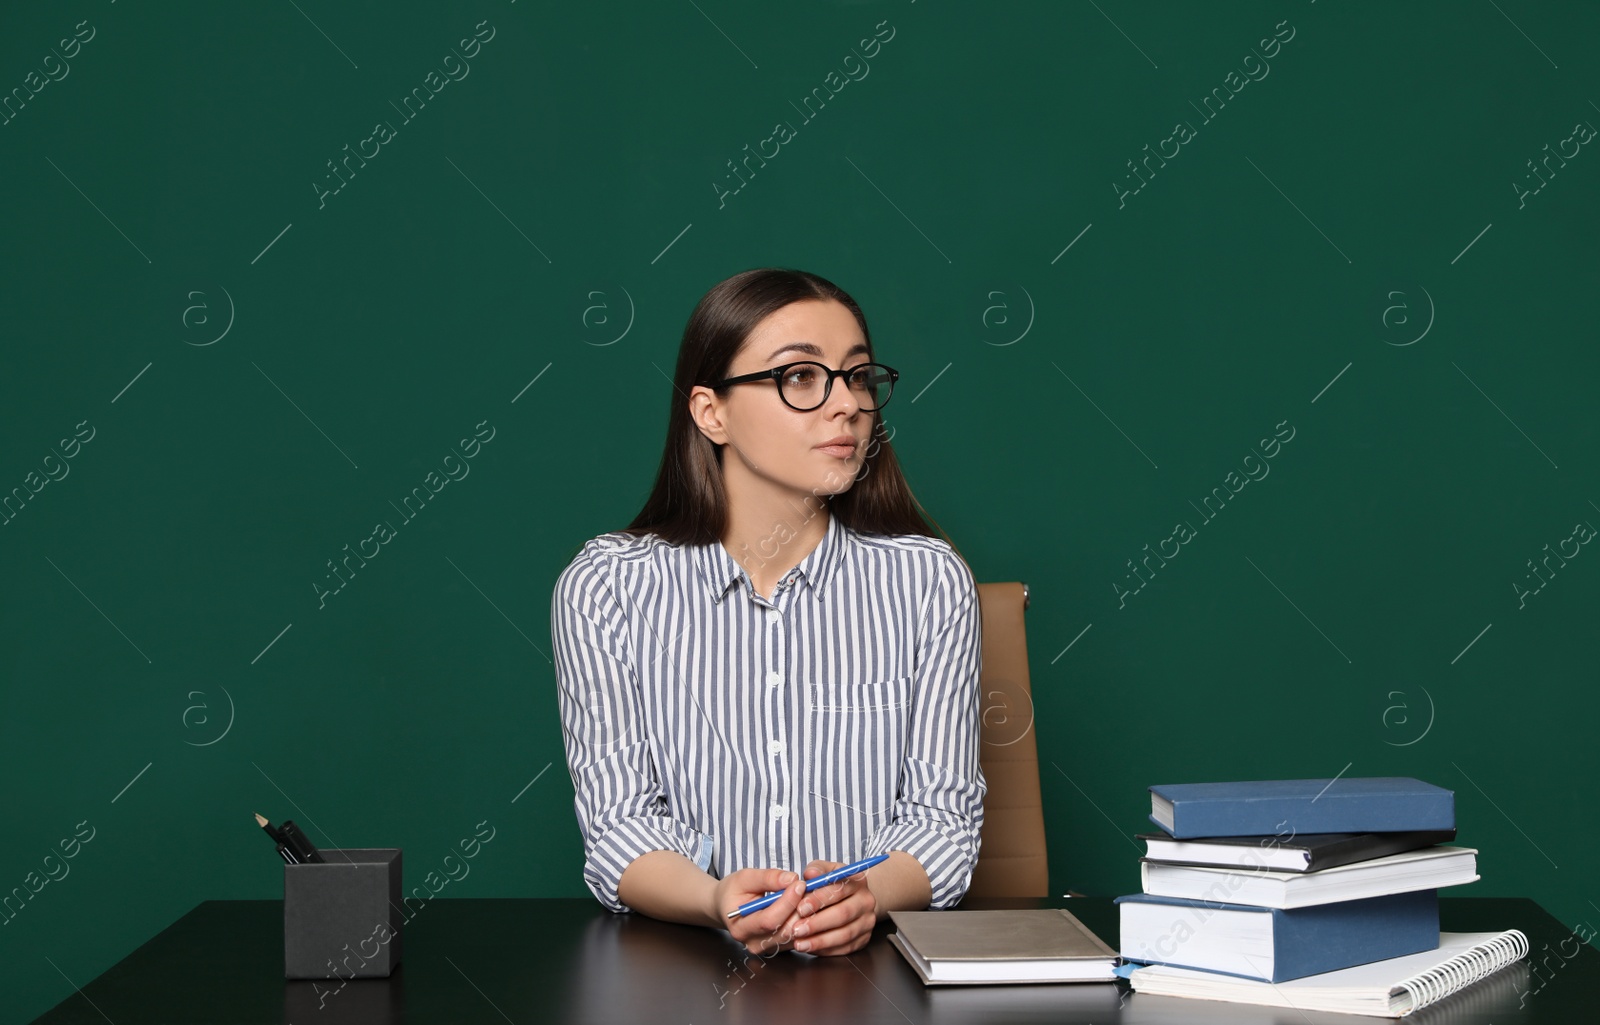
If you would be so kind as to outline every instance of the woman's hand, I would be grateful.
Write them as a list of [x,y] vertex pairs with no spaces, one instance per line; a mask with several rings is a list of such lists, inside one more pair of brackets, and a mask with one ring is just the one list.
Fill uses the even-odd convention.
[[[783,929],[793,940],[793,949],[821,956],[847,954],[859,949],[869,941],[877,919],[877,901],[862,872],[811,891],[799,901],[792,918],[784,923]],[[842,867],[844,863],[815,860],[803,870],[807,880]]]
[[[770,869],[747,868],[730,873],[717,882],[713,892],[713,903],[719,922],[724,924],[733,938],[743,943],[751,953],[764,956],[789,948],[793,939],[792,931],[796,922],[795,910],[803,897],[814,898],[817,894],[805,895],[803,882],[792,872]],[[727,915],[741,905],[778,890],[786,891],[772,905],[746,916],[728,919]]]

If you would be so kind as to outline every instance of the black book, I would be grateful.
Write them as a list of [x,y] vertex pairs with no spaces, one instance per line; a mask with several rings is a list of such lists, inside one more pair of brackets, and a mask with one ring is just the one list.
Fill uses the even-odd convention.
[[1256,868],[1280,871],[1306,872],[1345,865],[1452,841],[1456,835],[1456,829],[1398,832],[1308,834],[1282,837],[1274,835],[1176,839],[1165,833],[1138,834],[1137,838],[1146,841],[1148,861],[1211,867]]

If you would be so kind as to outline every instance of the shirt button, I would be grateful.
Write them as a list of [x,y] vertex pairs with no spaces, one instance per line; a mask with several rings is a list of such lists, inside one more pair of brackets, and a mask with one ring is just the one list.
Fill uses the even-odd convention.
[[776,671],[771,671],[767,677],[767,682],[770,687],[776,688],[781,684],[783,679],[782,674]]
[[778,625],[781,619],[781,613],[776,609],[769,609],[767,613],[767,617],[770,624],[774,626]]
[[768,746],[769,753],[776,755],[782,753],[785,746],[783,742],[779,740],[770,740]]
[[786,814],[787,810],[783,804],[773,804],[770,809],[772,817],[776,819],[782,819]]

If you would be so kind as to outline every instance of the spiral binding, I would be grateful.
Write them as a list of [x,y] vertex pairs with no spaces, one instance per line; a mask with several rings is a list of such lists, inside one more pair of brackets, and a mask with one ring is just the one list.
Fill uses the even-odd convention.
[[1491,940],[1453,957],[1427,971],[1402,981],[1398,987],[1409,993],[1413,998],[1412,1011],[1423,1008],[1524,957],[1529,952],[1529,940],[1520,930],[1511,929]]

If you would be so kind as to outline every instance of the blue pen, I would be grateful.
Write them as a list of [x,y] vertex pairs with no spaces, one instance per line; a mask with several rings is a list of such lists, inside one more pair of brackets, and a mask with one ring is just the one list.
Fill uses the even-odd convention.
[[[881,854],[836,869],[808,881],[805,888],[806,892],[847,878],[887,860],[889,854]],[[728,915],[729,919],[751,914],[775,903],[787,891],[778,890],[740,906]]]

